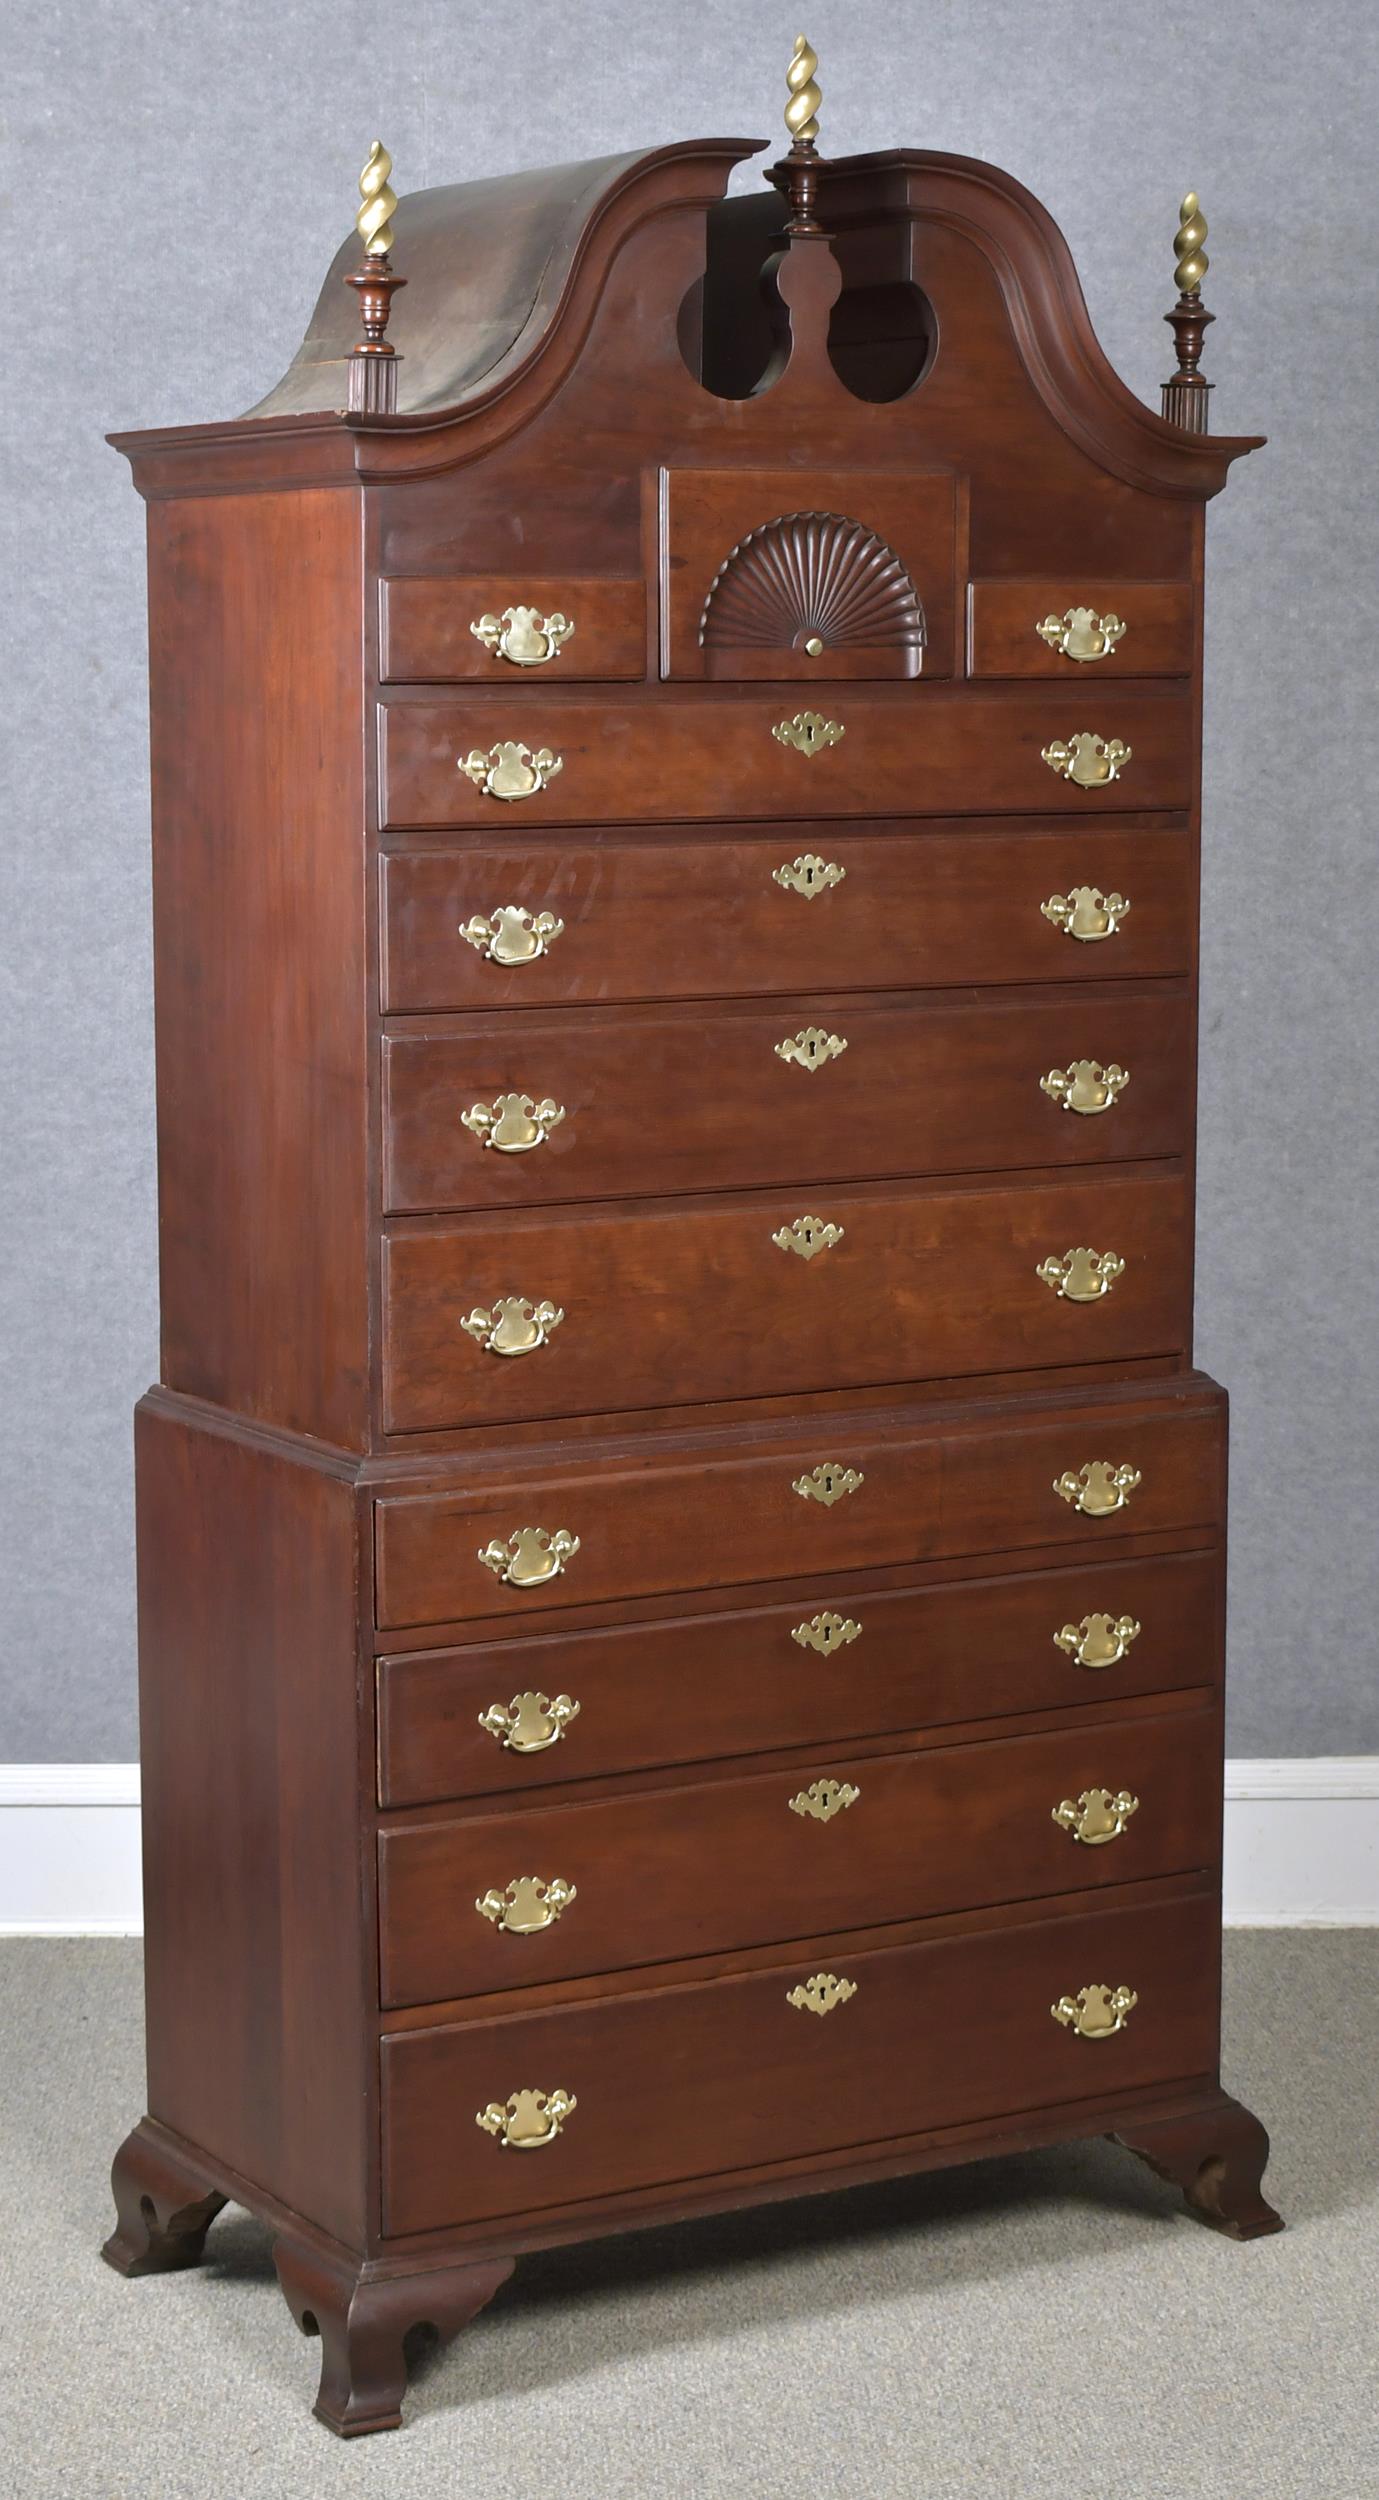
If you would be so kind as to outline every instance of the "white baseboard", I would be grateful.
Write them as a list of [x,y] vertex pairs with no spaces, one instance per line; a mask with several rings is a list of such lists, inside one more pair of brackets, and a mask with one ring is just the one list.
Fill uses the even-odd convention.
[[[1238,1926],[1379,1925],[1379,1756],[1233,1761],[1226,1765],[1225,1906],[1226,1923]],[[137,1764],[0,1765],[0,1936],[137,1936],[142,1930]]]

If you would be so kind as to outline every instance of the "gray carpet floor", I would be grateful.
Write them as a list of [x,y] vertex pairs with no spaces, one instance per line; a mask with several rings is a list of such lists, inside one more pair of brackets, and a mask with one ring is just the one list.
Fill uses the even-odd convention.
[[1373,2500],[1379,2488],[1379,1930],[1243,1933],[1228,1940],[1227,2079],[1274,2130],[1271,2188],[1290,2230],[1243,2248],[1197,2225],[1140,2165],[1107,2144],[1058,2150],[529,2259],[484,2318],[420,2370],[403,2432],[341,2445],[309,2418],[318,2347],[300,2338],[277,2291],[266,2234],[233,2208],[214,2225],[203,2270],[129,2283],[99,2264],[110,2152],[141,2108],[139,1949],[109,1942],[5,1943],[0,1960],[0,2492],[27,2500],[287,2500],[334,2491],[453,2500],[930,2500]]

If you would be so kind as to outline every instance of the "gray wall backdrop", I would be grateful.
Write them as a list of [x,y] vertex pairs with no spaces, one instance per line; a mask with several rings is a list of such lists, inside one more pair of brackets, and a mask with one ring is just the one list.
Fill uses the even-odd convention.
[[[142,511],[103,429],[218,418],[250,406],[287,362],[353,207],[357,169],[376,130],[393,150],[399,190],[692,134],[775,130],[795,20],[748,0],[530,0],[513,10],[422,0],[380,11],[374,0],[31,0],[11,22],[3,150],[8,197],[3,329],[8,891],[0,926],[4,973],[4,1636],[0,1662],[0,1760],[128,1759],[136,1752],[129,1408],[157,1368]],[[1379,1750],[1375,1250],[1379,1229],[1375,668],[1379,642],[1375,117],[1379,99],[1379,13],[1316,0],[1305,29],[1286,0],[1219,0],[1192,11],[1129,0],[817,0],[807,24],[822,61],[824,145],[842,153],[903,143],[981,155],[1011,169],[1047,203],[1068,236],[1110,358],[1152,405],[1168,365],[1171,240],[1182,190],[1199,189],[1211,224],[1209,369],[1218,430],[1270,434],[1210,513],[1199,1359],[1234,1391],[1231,1750],[1270,1754]]]

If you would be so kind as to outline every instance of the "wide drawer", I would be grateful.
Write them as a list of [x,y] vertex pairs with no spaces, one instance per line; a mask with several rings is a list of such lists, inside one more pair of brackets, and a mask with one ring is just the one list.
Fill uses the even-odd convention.
[[[603,1972],[1207,1868],[1219,1851],[1219,1721],[1214,1707],[950,1747],[851,1758],[833,1751],[796,1759],[794,1766],[691,1786],[383,1830],[378,1841],[381,1991],[385,2006],[420,2004]],[[1078,1818],[1088,1797],[1095,1831],[1117,1835],[1082,1842],[1054,1816]]]
[[870,1588],[836,1599],[816,1590],[797,1602],[382,1658],[377,1667],[378,1793],[382,1807],[396,1808],[494,1792],[520,1798],[570,1780],[1064,1707],[1216,1682],[1220,1665],[1221,1566],[1210,1549],[904,1589]]
[[[1219,2013],[1219,1910],[1213,1893],[1150,1906],[1113,1907],[860,1952],[838,1943],[825,1963],[801,1958],[715,1980],[385,2037],[381,2045],[384,2229],[392,2236],[569,2205],[623,2191],[727,2174],[1018,2112],[1088,2102],[1216,2072]],[[1134,1994],[1116,2032],[1088,2039],[1077,2028],[1077,1997],[1088,1989]],[[556,2133],[517,2149],[502,2140],[505,2117],[541,2130],[556,2093],[570,2109]],[[849,1983],[854,1993],[821,2017],[792,2000],[823,1974]],[[1067,1998],[1073,2020],[1054,2018]]]
[[609,1411],[1164,1355],[1185,1348],[1190,1322],[1191,1199],[1183,1177],[1117,1174],[1037,1186],[821,1189],[808,1202],[759,1194],[407,1225],[384,1240],[384,1425],[391,1433]]
[[1130,1396],[1090,1391],[1068,1401],[1023,1398],[1018,1409],[834,1414],[799,1427],[640,1436],[635,1443],[483,1453],[466,1461],[467,1480],[450,1491],[383,1495],[376,1504],[376,1616],[381,1629],[497,1616],[522,1619],[565,1605],[755,1582],[1065,1544],[1087,1554],[1116,1533],[1164,1533],[1222,1519],[1225,1399],[1208,1385],[1174,1382]]
[[1130,677],[1189,677],[1194,664],[1194,592],[1188,582],[1132,582],[1065,576],[1028,579],[975,581],[969,585],[969,671],[974,678],[1054,678],[1066,686],[1078,681],[1079,700],[1095,702],[1103,679]]
[[387,854],[382,861],[382,1005],[387,1014],[805,991],[1089,980],[1182,974],[1191,963],[1192,867],[1186,831],[1118,817],[1111,824],[1020,830],[855,831],[830,827],[819,851],[801,844],[795,827],[713,841],[644,834]]
[[[856,1179],[1098,1163],[1174,1155],[1185,1148],[1190,1131],[1192,1008],[1185,990],[1123,994],[1112,986],[1072,997],[808,997],[763,1008],[722,1005],[710,1020],[689,1007],[470,1020],[464,1028],[389,1035],[383,1040],[386,1210],[404,1212]],[[1105,1079],[1124,1084],[1100,1110],[1072,1111],[1044,1081],[1081,1072],[1093,1103]]]
[[[810,752],[774,734],[813,714],[803,687],[725,694],[649,692],[636,699],[551,691],[544,683],[457,700],[396,695],[380,705],[380,820],[388,827],[502,827],[520,841],[528,825],[676,819],[1074,811],[1082,821],[1121,809],[1186,808],[1192,797],[1192,721],[1188,690],[1065,685],[988,693],[916,682],[887,696],[836,688],[817,694],[825,727]],[[1043,761],[1043,750],[1086,735],[1129,749],[1117,777],[1087,788]]]

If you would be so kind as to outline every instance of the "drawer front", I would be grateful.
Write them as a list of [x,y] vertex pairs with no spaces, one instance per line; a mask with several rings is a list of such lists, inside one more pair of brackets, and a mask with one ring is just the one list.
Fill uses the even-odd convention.
[[381,1659],[378,1664],[379,1803],[392,1809],[493,1792],[523,1798],[565,1781],[1089,1703],[1216,1681],[1220,1667],[1221,1566],[1215,1551],[1200,1551],[902,1590],[818,1591],[795,1603]]
[[645,592],[641,581],[524,576],[508,579],[490,576],[390,578],[380,581],[380,676],[385,680],[441,683],[475,679],[495,686],[522,679],[535,691],[541,680],[643,678],[647,664]]
[[1006,834],[966,831],[856,833],[830,828],[812,851],[795,830],[709,842],[648,836],[387,855],[382,862],[382,1002],[387,1013],[852,989],[1100,980],[1184,974],[1191,961],[1191,860],[1185,831],[1117,821],[1088,839],[1074,826]]
[[1107,1176],[1040,1187],[820,1190],[804,1210],[796,1197],[668,1201],[615,1213],[570,1211],[404,1228],[384,1241],[384,1424],[391,1433],[616,1410],[1164,1355],[1185,1348],[1190,1310],[1191,1201],[1184,1178]]
[[825,1417],[805,1436],[703,1435],[675,1450],[650,1441],[615,1454],[526,1452],[519,1472],[508,1459],[482,1461],[482,1483],[446,1494],[386,1495],[376,1503],[377,1618],[381,1629],[500,1616],[510,1622],[557,1608],[685,1589],[709,1588],[1063,1544],[1089,1554],[1115,1533],[1161,1533],[1220,1522],[1223,1502],[1224,1401],[1176,1394],[1110,1402],[1090,1396],[1022,1423],[959,1422],[957,1416],[898,1421],[867,1414]]
[[[560,695],[541,683],[468,702],[394,696],[380,708],[382,822],[389,827],[458,826],[523,838],[527,825],[678,819],[1075,811],[1079,823],[1120,809],[1185,808],[1192,792],[1192,730],[1188,691],[1088,687],[1078,684],[990,694],[918,684],[887,699],[838,687],[812,705],[799,687],[732,697],[660,694],[633,701]],[[1117,778],[1086,788],[1043,761],[1043,749],[1086,735],[1130,749]],[[807,751],[773,734],[815,711],[841,737]]]
[[[797,1758],[796,1767],[690,1787],[384,1830],[379,1839],[381,1987],[386,2006],[421,2004],[826,1933],[1196,1870],[1216,1862],[1221,1762],[1215,1709],[889,1756]],[[1081,1842],[1054,1815],[1077,1817],[1084,1797],[1102,1800],[1096,1828],[1120,1832],[1099,1842]],[[535,1876],[546,1899],[516,1879]]]
[[1067,685],[1079,680],[1079,695],[1095,702],[1095,685],[1104,677],[1189,677],[1194,665],[1193,590],[1187,582],[1114,582],[1062,577],[1027,580],[976,581],[969,588],[969,669],[973,678],[1053,678]]
[[[1105,989],[1071,998],[873,1001],[815,995],[765,1008],[723,1006],[710,1020],[688,1008],[473,1022],[463,1030],[384,1037],[385,1209],[402,1212],[783,1185],[900,1175],[1084,1165],[1181,1154],[1190,1139],[1192,1004],[1183,991],[1124,996]],[[1071,1112],[1043,1080],[1081,1068],[1095,1087],[1112,1068],[1125,1074],[1123,1089],[1101,1111]]]
[[[806,1958],[720,1979],[446,2028],[396,2034],[382,2041],[384,2228],[392,2236],[563,2206],[624,2191],[740,2171],[970,2122],[1138,2090],[1215,2072],[1219,2017],[1219,1911],[1214,1895],[1146,1907],[1104,1907],[1009,1928],[853,1953],[838,1945],[822,1967],[856,1991],[821,2018],[790,2001],[822,1968]],[[576,2105],[534,2161],[523,2161],[475,2119],[523,2091],[566,2095]],[[1136,2000],[1114,2035],[1092,2040],[1053,2018],[1051,2007],[1089,1987],[1133,1990]]]

